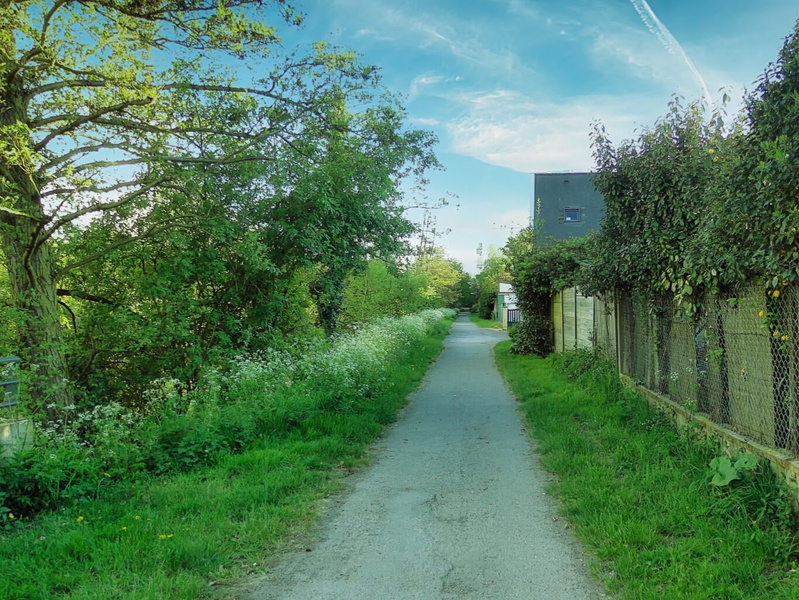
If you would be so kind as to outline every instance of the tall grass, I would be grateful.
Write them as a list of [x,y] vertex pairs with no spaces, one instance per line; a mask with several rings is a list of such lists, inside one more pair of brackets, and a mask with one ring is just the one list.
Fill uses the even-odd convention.
[[472,323],[481,328],[498,329],[502,329],[502,324],[492,319],[483,319],[476,314],[472,313],[469,315],[469,319]]
[[[227,596],[227,587],[260,570],[277,547],[301,536],[313,523],[321,498],[342,487],[342,474],[366,462],[366,447],[394,417],[441,348],[454,313],[432,311],[416,316],[376,322],[331,344],[308,349],[296,358],[285,355],[241,357],[234,370],[214,375],[183,410],[137,423],[148,439],[127,452],[140,455],[132,464],[164,465],[162,469],[137,467],[130,473],[99,471],[93,492],[61,496],[61,505],[29,519],[7,510],[0,547],[0,599],[29,600],[63,597],[78,599],[182,599]],[[165,398],[165,406],[185,398]],[[43,472],[47,463],[31,461]]]
[[690,430],[679,432],[634,391],[622,387],[612,366],[603,364],[584,351],[542,358],[509,354],[510,342],[503,342],[496,347],[497,363],[524,410],[544,466],[559,476],[549,490],[561,500],[562,512],[597,559],[596,573],[620,600],[706,599],[725,600],[785,600],[799,598],[797,539],[794,519],[785,493],[768,467],[759,469],[754,476],[724,489],[711,485],[709,463],[719,451],[690,437]]

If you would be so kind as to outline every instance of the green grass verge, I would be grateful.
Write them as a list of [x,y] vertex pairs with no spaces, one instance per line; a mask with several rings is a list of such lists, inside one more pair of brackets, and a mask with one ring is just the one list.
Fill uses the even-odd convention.
[[502,329],[501,323],[490,319],[484,319],[480,318],[477,314],[470,313],[469,320],[477,326],[483,328],[498,329]]
[[543,359],[509,354],[510,342],[501,342],[495,350],[498,367],[522,405],[544,467],[558,475],[549,492],[560,499],[562,513],[595,557],[597,574],[618,600],[786,600],[799,598],[795,521],[784,492],[769,469],[760,469],[753,477],[726,489],[711,486],[708,463],[717,454],[714,448],[691,439],[690,430],[679,432],[634,391],[621,387],[613,367],[601,365],[588,353],[573,353]]
[[40,515],[33,523],[2,535],[0,546],[0,599],[33,600],[67,597],[73,600],[124,600],[187,599],[234,597],[233,586],[261,569],[279,547],[307,532],[318,516],[321,499],[342,487],[343,474],[366,463],[368,447],[403,406],[409,393],[416,388],[432,360],[440,353],[451,321],[444,322],[387,374],[386,392],[355,413],[337,412],[315,414],[288,433],[263,439],[242,454],[226,456],[216,465],[178,476],[150,478],[127,486],[98,492],[98,497],[52,513]]

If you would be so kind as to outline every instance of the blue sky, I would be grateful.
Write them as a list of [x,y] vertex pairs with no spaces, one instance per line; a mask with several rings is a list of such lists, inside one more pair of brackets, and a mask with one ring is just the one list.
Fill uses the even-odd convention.
[[[428,195],[431,199],[454,195],[449,206],[437,211],[437,229],[451,231],[438,241],[448,255],[461,261],[468,272],[476,273],[477,245],[502,247],[509,234],[527,223],[532,192],[531,172],[584,171],[593,169],[588,135],[591,123],[597,119],[606,126],[614,143],[631,137],[666,113],[668,100],[677,93],[689,100],[704,98],[720,103],[723,88],[732,98],[735,112],[745,91],[776,56],[799,15],[798,0],[451,0],[299,0],[308,18],[297,39],[324,39],[360,52],[365,62],[380,66],[385,87],[404,96],[412,126],[433,130],[441,140],[437,153],[447,171],[432,174]],[[293,34],[285,36],[286,46],[294,42]]]

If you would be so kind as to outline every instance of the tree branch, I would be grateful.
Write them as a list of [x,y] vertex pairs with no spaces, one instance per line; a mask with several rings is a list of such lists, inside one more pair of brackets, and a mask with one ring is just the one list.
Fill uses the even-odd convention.
[[167,90],[182,88],[189,89],[195,91],[209,91],[229,93],[242,93],[266,97],[299,107],[306,107],[307,103],[290,99],[276,94],[269,90],[257,88],[193,83],[171,83],[160,86],[160,89]]
[[[86,264],[93,262],[110,252],[117,249],[139,240],[148,238],[158,232],[167,230],[176,221],[183,217],[179,217],[155,224],[150,227],[141,234],[116,241],[97,252],[67,265],[54,274],[54,281],[58,281],[65,275],[71,271]],[[121,306],[116,303],[115,306]]]
[[[80,79],[78,80],[68,80],[50,83],[34,88],[27,92],[26,98],[30,99],[40,94],[58,90],[67,87],[103,87],[107,85],[107,81],[103,80],[98,80]],[[40,126],[56,120],[52,118],[50,119],[40,120],[32,122],[34,126]],[[65,116],[61,118],[66,118],[66,114]]]
[[[73,332],[77,333],[77,321],[76,316],[73,310],[64,302],[59,300],[58,303],[61,306],[69,313],[73,328]],[[64,290],[57,290],[57,296],[58,292]]]
[[10,215],[16,216],[23,217],[36,221],[40,220],[38,218],[32,215],[4,206],[0,206],[0,213],[4,213]]
[[83,187],[69,188],[55,188],[41,194],[42,199],[43,198],[54,195],[69,194],[73,194],[79,192],[86,192],[102,194],[133,186],[139,185],[141,181],[135,180],[130,180],[132,181],[121,182],[105,187],[99,187],[88,185]]
[[37,172],[40,175],[70,160],[74,157],[83,154],[90,154],[101,150],[130,149],[130,144],[103,142],[95,145],[77,147],[42,165]]
[[268,161],[274,160],[270,157],[253,153],[252,155],[237,156],[233,155],[226,158],[212,157],[166,157],[163,159],[167,162],[179,164],[214,165],[227,165],[245,162]]
[[59,297],[72,297],[98,303],[118,307],[122,307],[122,305],[106,298],[97,296],[89,293],[78,290],[73,290],[60,288],[56,288],[56,295]]
[[145,98],[143,99],[133,100],[122,102],[118,104],[102,108],[91,114],[83,116],[68,124],[55,130],[48,135],[40,142],[34,145],[33,150],[38,152],[45,148],[52,140],[61,135],[77,129],[86,123],[101,122],[100,117],[107,114],[121,111],[132,106],[146,106],[152,102],[153,98]]
[[125,166],[136,165],[147,163],[149,160],[142,158],[138,158],[134,159],[117,160],[95,161],[75,166],[74,171],[79,172],[97,168]]
[[101,212],[110,210],[120,207],[145,194],[160,184],[168,180],[168,177],[160,177],[152,181],[143,184],[141,188],[124,196],[117,201],[90,205],[66,215],[54,221],[47,230],[39,235],[37,241],[31,250],[36,250],[56,232],[62,226],[84,215],[96,212]]
[[41,35],[38,41],[41,47],[43,47],[46,40],[49,27],[53,17],[64,5],[68,4],[69,0],[57,0],[44,17],[42,23]]

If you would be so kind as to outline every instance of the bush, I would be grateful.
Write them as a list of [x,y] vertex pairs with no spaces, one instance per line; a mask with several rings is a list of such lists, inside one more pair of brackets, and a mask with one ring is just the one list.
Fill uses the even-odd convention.
[[533,354],[544,357],[550,354],[554,348],[552,340],[551,321],[544,317],[534,314],[529,315],[525,314],[524,319],[509,330],[509,335],[512,341],[511,352],[515,354]]
[[224,455],[240,451],[262,436],[282,436],[323,415],[369,412],[388,384],[387,372],[401,367],[404,361],[427,336],[443,332],[446,320],[456,318],[455,310],[430,310],[400,318],[381,318],[351,333],[338,336],[333,342],[317,339],[295,354],[273,350],[236,358],[224,372],[210,369],[194,391],[185,394],[179,381],[169,380],[157,381],[146,395],[143,414],[135,414],[116,403],[81,413],[70,407],[69,419],[38,428],[36,446],[0,463],[0,507],[5,515],[0,521],[0,526],[8,525],[8,515],[27,516],[82,498],[90,497],[113,481],[134,480],[146,472],[161,474],[184,472],[217,462]]

